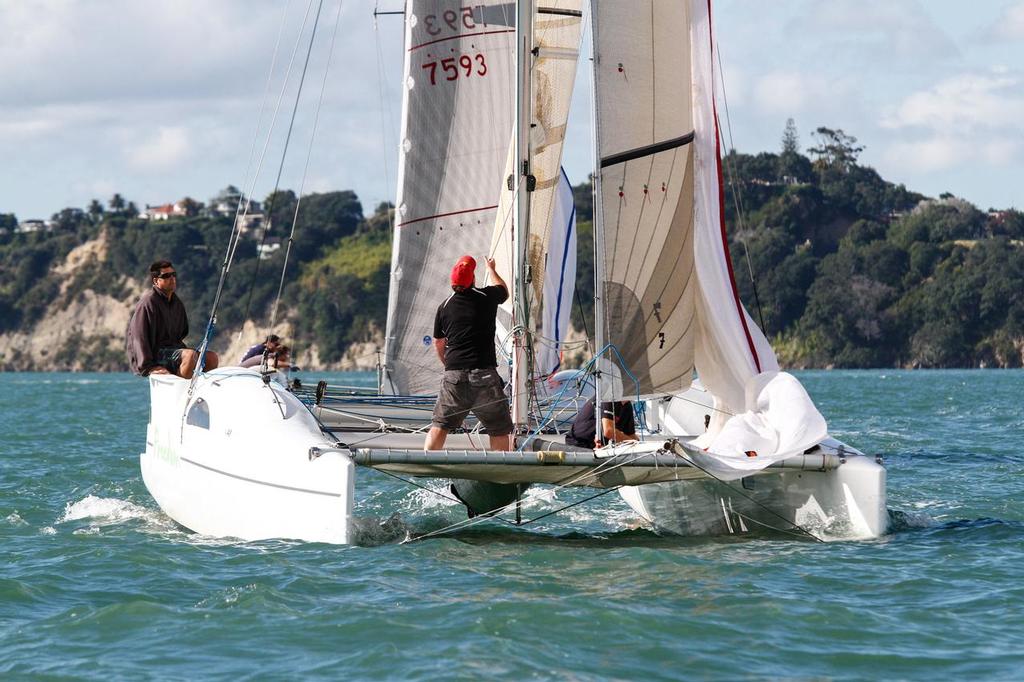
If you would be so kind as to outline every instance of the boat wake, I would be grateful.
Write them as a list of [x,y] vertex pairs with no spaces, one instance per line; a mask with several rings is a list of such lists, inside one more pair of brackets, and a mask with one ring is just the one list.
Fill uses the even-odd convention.
[[67,503],[63,512],[56,520],[54,525],[58,525],[81,521],[88,521],[88,525],[80,527],[72,532],[79,534],[99,533],[104,527],[115,526],[134,521],[140,521],[148,529],[163,533],[170,531],[180,532],[178,526],[160,511],[137,504],[124,499],[99,497],[94,495],[88,495],[82,499]]

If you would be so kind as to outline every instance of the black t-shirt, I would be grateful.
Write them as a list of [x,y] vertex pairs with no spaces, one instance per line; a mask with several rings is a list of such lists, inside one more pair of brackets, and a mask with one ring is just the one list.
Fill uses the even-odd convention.
[[435,318],[433,338],[446,338],[445,361],[445,370],[494,368],[497,364],[495,350],[495,323],[497,307],[509,297],[504,286],[492,285],[479,289],[474,287],[460,292],[455,292],[439,306]]
[[[569,432],[566,437],[566,442],[571,445],[576,445],[582,447],[593,447],[595,442],[596,424],[594,411],[595,405],[594,400],[589,400],[579,411]],[[615,427],[624,434],[635,435],[635,427],[634,416],[631,402],[627,401],[602,403],[602,418],[614,419]],[[602,443],[606,442],[602,437]]]

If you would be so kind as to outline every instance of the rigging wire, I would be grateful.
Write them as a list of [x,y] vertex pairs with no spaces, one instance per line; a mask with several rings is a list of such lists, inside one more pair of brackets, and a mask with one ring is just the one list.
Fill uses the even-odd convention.
[[[724,165],[731,179],[730,186],[731,186],[739,230],[743,237],[742,242],[744,249],[745,257],[759,318],[761,329],[767,331],[764,320],[762,308],[752,266],[746,235],[746,227],[744,223],[744,216],[746,212],[738,188],[739,180],[727,153],[724,158]],[[726,126],[729,138],[727,148],[731,151],[735,150],[725,84],[720,47],[717,42],[714,47],[719,67],[719,82],[721,87],[723,107],[726,117]],[[722,142],[724,147],[726,141],[723,135]],[[722,132],[722,127],[719,123],[718,128]]]
[[259,276],[261,259],[259,257],[265,245],[267,236],[272,228],[274,204],[278,201],[280,184],[300,101],[319,22],[319,18],[322,10],[323,0],[319,0],[308,43],[304,62],[295,96],[291,114],[273,190],[271,194],[266,213],[267,217],[266,223],[262,232],[260,243],[257,250],[258,256],[251,281],[245,309],[243,319],[249,319],[253,295]]
[[[229,265],[233,258],[240,234],[240,223],[248,214],[251,198],[250,181],[254,183],[259,174],[266,149],[265,145],[260,156],[258,167],[250,179],[250,174],[255,157],[264,115],[270,94],[271,86],[286,22],[292,0],[287,1],[282,15],[264,90],[259,111],[241,188],[236,207],[232,231],[229,241],[228,253],[226,259]],[[273,120],[268,135],[268,142],[273,128]],[[275,119],[277,110],[275,108]]]
[[[224,289],[227,274],[230,270],[237,245],[241,221],[236,213],[236,218],[229,241],[204,336],[198,350],[198,361],[188,388],[188,398],[191,399],[197,380],[204,368],[206,355],[215,328],[217,313]],[[243,217],[248,213],[252,190],[261,170],[287,84],[290,78],[291,69],[301,36],[302,28],[298,36],[275,109],[257,168],[252,179],[252,185],[246,195]],[[305,26],[313,0],[309,0],[301,27]],[[273,63],[272,64],[271,74],[268,78],[272,77]],[[276,55],[272,61],[276,62]],[[241,338],[241,330],[238,337]]]
[[[300,183],[298,195],[292,220],[291,230],[288,239],[279,285],[272,309],[269,330],[273,330],[276,324],[278,309],[284,286],[287,268],[298,222],[299,211],[318,126],[323,101],[340,22],[343,0],[338,0],[337,11],[326,62],[320,91],[315,110],[306,158]],[[310,45],[312,48],[312,35]]]
[[[373,24],[374,28],[377,62],[378,92],[381,115],[381,138],[382,146],[385,151],[381,156],[384,171],[385,197],[390,196],[393,189],[388,161],[389,152],[392,148],[388,136],[388,124],[393,121],[393,114],[385,91],[386,71],[377,17],[381,14],[375,3]],[[396,216],[394,211],[387,211],[390,233],[394,234]]]

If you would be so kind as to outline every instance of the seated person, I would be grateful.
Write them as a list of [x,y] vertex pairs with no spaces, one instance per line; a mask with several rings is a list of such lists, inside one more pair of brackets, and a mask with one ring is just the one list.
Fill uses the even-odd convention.
[[265,352],[274,353],[280,346],[280,337],[274,334],[269,334],[264,342],[250,347],[243,355],[239,361],[239,365],[243,367],[252,367],[261,365],[263,356]]
[[270,367],[279,371],[286,371],[291,369],[290,354],[290,347],[286,345],[279,346],[269,363]]
[[599,441],[596,437],[595,401],[591,398],[578,413],[565,439],[567,444],[587,448],[600,447],[612,441],[619,442],[636,439],[633,407],[631,401],[603,402],[601,415],[602,437]]
[[[199,352],[186,347],[184,340],[189,331],[188,318],[184,304],[176,294],[177,273],[170,261],[158,260],[151,265],[149,271],[151,286],[141,297],[132,313],[126,333],[126,348],[129,365],[134,373],[141,376],[172,374],[188,379],[192,377],[199,360]],[[207,351],[204,360],[205,370],[212,370],[218,366],[218,356],[213,351]]]

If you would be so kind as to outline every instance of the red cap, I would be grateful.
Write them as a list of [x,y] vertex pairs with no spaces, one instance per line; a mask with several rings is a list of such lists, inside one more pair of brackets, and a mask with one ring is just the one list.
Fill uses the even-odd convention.
[[465,255],[458,260],[451,272],[451,284],[454,286],[460,286],[468,288],[473,286],[475,279],[475,274],[476,262],[471,256]]

